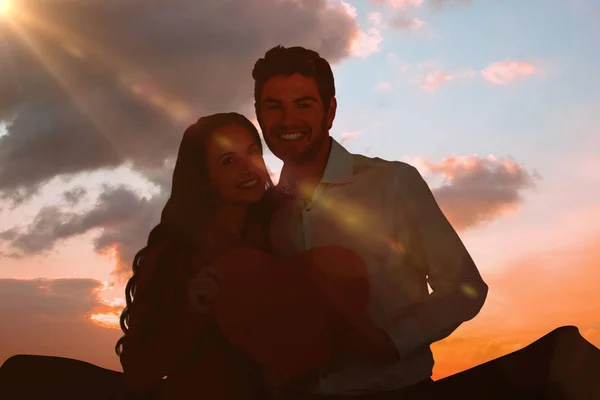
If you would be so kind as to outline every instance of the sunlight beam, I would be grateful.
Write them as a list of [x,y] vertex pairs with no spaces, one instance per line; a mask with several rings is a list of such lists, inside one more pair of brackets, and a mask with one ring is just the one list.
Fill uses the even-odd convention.
[[12,13],[13,9],[12,5],[11,0],[0,0],[0,18],[9,18]]

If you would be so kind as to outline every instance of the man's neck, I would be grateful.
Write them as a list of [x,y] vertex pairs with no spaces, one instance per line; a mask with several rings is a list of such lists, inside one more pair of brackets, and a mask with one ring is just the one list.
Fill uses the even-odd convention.
[[303,199],[310,199],[316,188],[320,182],[326,169],[332,144],[332,139],[328,138],[317,156],[309,162],[301,164],[295,164],[289,163],[285,165],[286,173],[289,180],[289,183],[296,192],[298,192]]

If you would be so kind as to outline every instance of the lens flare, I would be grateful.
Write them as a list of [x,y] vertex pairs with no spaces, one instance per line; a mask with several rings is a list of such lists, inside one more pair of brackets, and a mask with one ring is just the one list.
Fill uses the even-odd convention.
[[12,12],[13,6],[12,8],[12,4],[10,0],[0,0],[0,17],[4,17],[5,18],[9,17]]

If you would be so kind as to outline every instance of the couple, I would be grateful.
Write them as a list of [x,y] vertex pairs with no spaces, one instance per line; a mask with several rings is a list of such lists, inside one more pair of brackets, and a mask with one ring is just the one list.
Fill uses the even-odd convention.
[[[172,194],[162,214],[161,222],[151,233],[147,245],[134,260],[134,274],[127,287],[127,307],[121,319],[126,334],[117,345],[127,384],[138,392],[159,390],[167,398],[180,398],[201,392],[211,399],[318,398],[325,396],[374,396],[398,399],[429,385],[434,361],[428,345],[445,337],[480,311],[488,290],[461,241],[440,210],[424,180],[412,166],[351,154],[329,136],[337,108],[333,75],[329,63],[312,50],[277,47],[267,52],[254,66],[256,116],[268,148],[284,162],[279,185],[274,188],[264,163],[259,133],[245,117],[232,113],[203,117],[184,132],[173,177]],[[331,306],[325,296],[338,303],[339,316],[322,311]],[[243,323],[240,314],[254,314]],[[434,291],[428,295],[427,282]]]
[[[406,164],[352,155],[329,135],[337,108],[333,75],[329,64],[315,52],[299,47],[286,48],[279,46],[268,51],[254,66],[256,115],[269,149],[284,162],[279,185],[274,187],[266,170],[259,133],[248,119],[234,112],[203,117],[184,132],[173,177],[172,192],[159,223],[149,235],[147,246],[134,257],[132,277],[126,287],[127,306],[120,319],[125,335],[116,343],[124,374],[70,359],[38,356],[14,356],[0,368],[1,391],[10,398],[38,398],[30,393],[56,398],[271,399],[339,399],[517,398],[507,388],[519,388],[524,399],[571,390],[569,379],[580,382],[592,365],[589,348],[576,364],[565,354],[559,361],[569,372],[549,381],[550,367],[558,362],[547,356],[575,336],[563,327],[531,347],[489,363],[485,377],[468,371],[435,383],[430,379],[434,362],[429,344],[442,339],[479,312],[487,296],[487,287],[463,244],[438,207],[429,188],[416,169]],[[586,394],[596,390],[586,382]]]

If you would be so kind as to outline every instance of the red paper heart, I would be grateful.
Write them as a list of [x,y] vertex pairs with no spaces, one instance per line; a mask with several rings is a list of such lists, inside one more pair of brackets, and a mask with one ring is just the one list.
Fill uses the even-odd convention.
[[284,261],[256,249],[243,248],[227,253],[215,261],[213,267],[222,273],[224,279],[219,282],[219,292],[214,301],[213,307],[218,324],[229,341],[261,364],[279,371],[290,378],[297,377],[330,360],[328,336],[332,331],[351,325],[359,327],[370,322],[367,317],[369,290],[368,274],[365,264],[356,254],[344,248],[330,246],[317,248],[289,260]]

